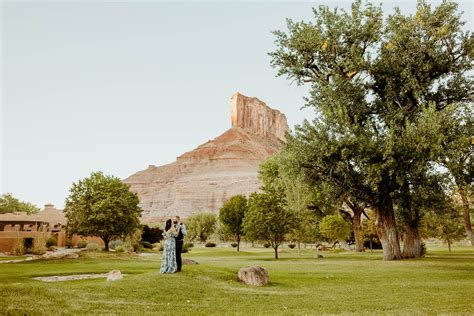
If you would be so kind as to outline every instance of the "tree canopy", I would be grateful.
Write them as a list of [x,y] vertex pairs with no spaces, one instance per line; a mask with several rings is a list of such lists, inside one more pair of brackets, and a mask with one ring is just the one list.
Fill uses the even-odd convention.
[[[288,20],[288,32],[276,31],[276,50],[270,53],[272,64],[278,71],[278,75],[284,76],[300,85],[309,84],[311,89],[305,105],[316,110],[316,119],[312,122],[303,122],[290,137],[286,151],[293,153],[295,163],[306,180],[314,185],[324,182],[342,191],[351,200],[367,206],[375,211],[377,230],[387,260],[421,256],[422,252],[419,231],[421,217],[417,192],[429,186],[437,170],[435,164],[450,142],[443,133],[443,114],[452,109],[472,101],[472,79],[468,76],[472,63],[474,40],[470,33],[463,30],[463,24],[455,3],[447,1],[435,8],[420,0],[415,15],[404,15],[397,9],[385,19],[380,6],[355,1],[350,12],[321,6],[314,10],[314,20],[310,22],[296,22]],[[403,233],[404,248],[401,252],[399,230]],[[401,227],[397,227],[396,216],[402,219]]]
[[106,251],[109,251],[109,242],[115,238],[121,238],[135,233],[137,228],[140,227],[139,218],[141,211],[138,198],[136,194],[130,191],[128,186],[122,182],[118,177],[104,175],[102,172],[94,172],[88,177],[80,180],[72,185],[69,195],[66,200],[66,205],[64,211],[68,221],[68,233],[76,233],[83,236],[99,236],[104,242]]
[[38,213],[39,209],[37,206],[29,202],[23,202],[16,198],[10,193],[5,193],[0,196],[0,214],[6,213],[21,212],[25,212],[28,214]]
[[223,227],[226,232],[234,237],[237,244],[237,251],[241,250],[240,249],[240,245],[241,237],[243,234],[243,221],[247,212],[248,208],[248,204],[247,199],[244,195],[235,195],[225,202],[222,207],[219,211],[219,220]]

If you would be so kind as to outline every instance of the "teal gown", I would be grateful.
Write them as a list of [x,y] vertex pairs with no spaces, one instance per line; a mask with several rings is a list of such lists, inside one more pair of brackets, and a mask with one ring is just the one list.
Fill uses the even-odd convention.
[[176,234],[173,232],[167,232],[166,234],[167,238],[164,242],[163,254],[162,265],[161,263],[160,273],[174,273],[177,271],[176,252]]

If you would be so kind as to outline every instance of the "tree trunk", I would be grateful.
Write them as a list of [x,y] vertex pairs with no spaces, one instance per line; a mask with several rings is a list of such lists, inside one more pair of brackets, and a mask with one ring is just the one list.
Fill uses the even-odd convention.
[[451,242],[449,239],[447,240],[449,253],[451,253]]
[[459,188],[459,194],[460,194],[463,206],[463,216],[466,233],[471,243],[471,246],[474,246],[474,235],[472,230],[470,214],[470,208],[469,201],[467,197],[466,192],[463,188]]
[[298,241],[298,256],[300,256],[300,241]]
[[383,260],[396,260],[402,258],[401,253],[399,240],[397,231],[393,206],[391,199],[387,197],[386,201],[376,208],[376,227],[377,233],[382,245],[383,251]]
[[278,259],[278,250],[277,252],[278,246],[276,246],[274,247],[275,255],[275,259]]
[[107,237],[102,237],[101,239],[103,240],[104,244],[104,251],[109,251],[109,238]]
[[354,214],[352,218],[352,224],[354,233],[354,237],[356,246],[356,250],[357,252],[361,252],[365,251],[365,248],[363,244],[363,238],[361,228],[361,216],[362,212],[357,212],[353,210]]
[[237,235],[237,252],[241,251],[240,250],[240,235]]
[[418,227],[413,226],[408,223],[404,224],[403,245],[403,249],[402,256],[405,258],[417,258],[423,256],[422,247],[422,241],[420,236]]

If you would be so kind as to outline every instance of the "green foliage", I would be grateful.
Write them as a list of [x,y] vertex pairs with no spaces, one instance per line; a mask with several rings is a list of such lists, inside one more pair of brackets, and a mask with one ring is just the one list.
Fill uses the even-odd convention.
[[110,248],[112,249],[116,249],[116,248],[124,245],[123,241],[119,239],[114,239],[116,240],[112,240],[110,244]]
[[133,234],[140,225],[139,218],[141,211],[138,198],[136,194],[130,191],[128,186],[122,182],[119,178],[111,176],[106,176],[100,172],[94,172],[87,178],[80,180],[72,185],[69,196],[66,200],[66,204],[64,212],[68,220],[68,228],[71,233],[76,233],[83,236],[98,236],[104,240],[106,252],[107,251],[109,242],[115,238],[121,238]]
[[465,232],[464,227],[462,223],[462,218],[461,214],[459,210],[455,208],[451,208],[442,213],[434,212],[434,211],[426,213],[424,217],[424,223],[425,221],[427,235],[430,237],[437,238],[442,240],[448,244],[449,251],[451,252],[451,246],[453,242],[461,240],[465,238]]
[[239,251],[239,248],[241,237],[243,234],[243,222],[245,215],[248,210],[248,205],[247,198],[243,195],[236,195],[227,200],[219,211],[219,220],[224,231],[234,236],[234,240],[236,241],[237,245],[237,251]]
[[141,237],[142,241],[146,241],[152,244],[160,241],[163,237],[162,235],[163,231],[158,227],[149,227],[148,225],[144,225],[143,228]]
[[99,251],[100,249],[99,245],[97,245],[99,244],[95,242],[92,242],[88,243],[86,247],[87,251]]
[[205,243],[214,232],[216,228],[217,224],[217,216],[211,213],[198,213],[192,215],[188,218],[186,223],[187,231],[188,235],[187,236],[190,241],[198,240]]
[[295,224],[295,217],[293,212],[289,211],[286,207],[286,203],[283,192],[269,191],[262,193],[254,193],[250,196],[249,203],[250,206],[244,221],[244,229],[246,237],[250,240],[268,242],[275,249],[275,258],[278,258],[277,248],[282,244],[287,234],[291,231]]
[[321,234],[327,238],[332,241],[343,241],[347,240],[350,236],[351,232],[351,225],[340,215],[329,215],[324,217],[320,223],[319,226]]
[[212,247],[216,247],[216,244],[212,242],[207,242],[205,245],[205,247],[212,248]]
[[31,203],[21,201],[17,198],[13,197],[11,193],[5,193],[0,196],[0,214],[6,213],[21,212],[25,212],[28,214],[32,214],[37,213],[40,209],[35,205]]
[[46,242],[46,247],[49,248],[55,246],[57,246],[57,239],[54,237],[49,237]]
[[88,243],[86,240],[79,240],[77,243],[77,247],[80,248],[86,248]]
[[470,33],[462,30],[462,23],[455,2],[444,2],[435,9],[422,0],[418,2],[416,14],[404,16],[398,9],[384,20],[381,7],[356,1],[349,12],[321,6],[314,12],[314,22],[288,22],[288,32],[275,31],[277,49],[271,53],[272,65],[278,69],[278,75],[286,76],[300,84],[310,84],[311,88],[306,105],[315,108],[317,114],[314,122],[303,122],[288,139],[287,151],[295,163],[293,168],[315,187],[327,182],[332,190],[362,205],[366,205],[375,210],[379,225],[378,233],[384,241],[384,259],[397,259],[402,257],[395,225],[396,210],[403,225],[397,230],[416,237],[421,216],[419,205],[427,202],[418,195],[437,179],[433,175],[440,171],[434,165],[448,150],[450,141],[443,129],[447,125],[443,118],[453,119],[451,108],[457,108],[472,99],[473,81],[468,74],[472,64],[474,40]]
[[120,253],[121,253],[125,252],[125,248],[121,245],[119,245],[115,247],[115,252]]
[[153,247],[151,243],[146,241],[142,241],[141,244],[143,248],[148,249],[153,249]]

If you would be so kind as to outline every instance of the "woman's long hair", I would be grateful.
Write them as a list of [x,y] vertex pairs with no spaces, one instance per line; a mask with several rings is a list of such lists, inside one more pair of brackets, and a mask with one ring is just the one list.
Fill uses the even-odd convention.
[[170,220],[169,218],[166,222],[165,227],[165,232],[166,232],[171,228],[172,224],[171,218]]

